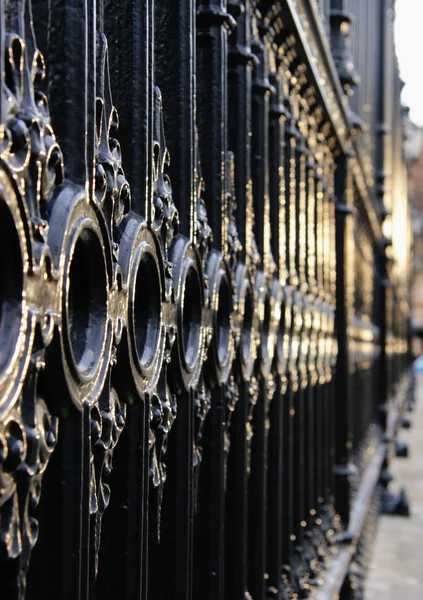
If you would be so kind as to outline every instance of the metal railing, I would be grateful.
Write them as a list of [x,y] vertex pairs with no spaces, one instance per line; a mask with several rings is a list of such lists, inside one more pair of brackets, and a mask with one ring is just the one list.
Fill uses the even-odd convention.
[[[358,20],[353,24],[344,1],[184,0],[56,1],[2,0],[1,14],[0,316],[0,597],[5,598],[230,600],[303,598],[315,591],[351,598],[357,589],[357,554],[364,545],[363,524],[376,520],[378,473],[388,465],[389,416],[408,363],[407,329],[410,232],[399,98],[400,89],[386,0],[349,3]],[[353,64],[362,81],[351,101],[350,92],[358,83]],[[336,546],[346,545],[336,562]]]

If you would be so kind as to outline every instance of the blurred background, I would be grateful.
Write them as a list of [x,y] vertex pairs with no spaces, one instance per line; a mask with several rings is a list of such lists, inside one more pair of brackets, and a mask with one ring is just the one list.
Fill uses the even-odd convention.
[[414,333],[413,342],[413,352],[416,357],[423,353],[423,79],[422,74],[423,52],[423,35],[422,31],[423,15],[423,0],[396,0],[396,13],[394,29],[396,49],[401,77],[405,83],[402,92],[402,102],[409,110],[405,112],[405,153],[408,166],[408,186],[413,218],[412,220],[414,237],[413,252],[413,264],[414,276],[412,288],[412,324]]
[[[409,459],[393,458],[392,467],[396,489],[405,488],[410,500],[410,518],[406,519],[390,516],[382,516],[378,525],[375,546],[368,577],[365,600],[421,600],[423,596],[423,575],[421,567],[423,556],[421,541],[423,533],[423,418],[423,356],[414,363],[416,375],[416,409],[412,419],[412,428],[401,432],[401,440],[409,449]],[[395,43],[400,75],[404,83],[401,97],[404,108],[404,149],[408,175],[408,194],[411,206],[413,231],[412,262],[413,275],[411,289],[412,317],[412,350],[415,357],[423,355],[423,79],[422,75],[423,53],[423,0],[396,0],[394,27]]]

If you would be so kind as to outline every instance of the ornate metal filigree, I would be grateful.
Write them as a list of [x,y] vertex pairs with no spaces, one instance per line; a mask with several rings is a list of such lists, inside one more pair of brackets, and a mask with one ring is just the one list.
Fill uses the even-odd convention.
[[198,135],[197,128],[195,128],[195,174],[196,210],[196,242],[203,264],[212,247],[212,243],[213,237],[211,227],[209,226],[206,206],[204,199],[204,180],[202,176],[198,144]]
[[91,513],[95,519],[95,563],[94,567],[96,574],[98,570],[98,556],[101,538],[101,523],[103,515],[110,501],[110,487],[105,481],[112,469],[113,452],[125,425],[126,405],[120,401],[117,392],[112,388],[109,392],[104,394],[99,403],[91,412],[91,440],[93,451],[93,457],[91,477]]
[[237,204],[235,195],[234,170],[234,156],[232,152],[227,153],[226,166],[226,196],[228,217],[227,234],[228,238],[227,243],[227,256],[225,257],[232,270],[239,260],[242,249],[242,245],[239,238],[236,221],[236,214]]
[[[152,225],[161,240],[161,245],[165,267],[165,296],[167,302],[174,302],[174,295],[172,273],[172,264],[169,257],[169,246],[179,230],[179,215],[173,201],[171,183],[167,171],[170,161],[170,154],[166,144],[163,121],[162,98],[159,88],[155,86],[154,91],[153,124],[153,202]],[[164,458],[166,452],[168,435],[177,414],[177,406],[176,397],[167,384],[159,383],[157,389],[149,395],[150,415],[150,434],[149,445],[150,483],[154,491],[156,522],[152,524],[156,531],[158,540],[160,537],[160,520],[163,488],[166,478],[166,466]],[[163,369],[166,370],[166,361],[170,361],[172,347],[175,340],[175,330],[173,324],[169,322],[166,333],[166,355]],[[163,380],[167,379],[164,372]]]
[[96,106],[96,137],[95,160],[95,177],[94,200],[106,216],[111,237],[116,237],[116,229],[131,209],[131,199],[130,188],[123,171],[120,144],[114,136],[119,126],[119,120],[117,111],[113,103],[110,86],[109,73],[108,48],[106,37],[103,33],[98,35],[97,46],[98,78]]
[[42,478],[56,443],[58,432],[58,419],[51,415],[43,399],[37,395],[36,384],[38,372],[40,368],[39,357],[34,353],[30,365],[26,383],[23,390],[18,407],[10,412],[7,418],[1,423],[0,430],[1,455],[0,468],[0,545],[2,552],[10,561],[14,560],[18,562],[16,586],[16,595],[23,597],[26,584],[25,580],[31,551],[37,540],[38,534],[38,523],[32,514],[40,499]]
[[0,180],[2,232],[2,284],[4,291],[1,301],[0,420],[0,543],[3,559],[17,562],[13,594],[23,598],[30,554],[38,535],[38,524],[32,513],[40,500],[42,478],[57,440],[58,420],[53,416],[38,387],[38,374],[45,366],[44,348],[51,342],[54,324],[58,319],[53,297],[57,278],[47,243],[48,224],[45,218],[53,190],[63,182],[62,156],[50,122],[47,100],[43,90],[45,71],[44,58],[36,47],[32,27],[30,2],[9,8],[17,12],[16,29],[2,40],[5,64],[2,82],[1,170]]
[[[350,138],[356,126],[337,79],[348,95],[358,80],[352,66],[351,21],[342,1],[328,3],[332,51],[308,2],[158,0],[136,3],[54,1],[34,3],[34,16],[31,0],[0,1],[2,24],[0,111],[0,556],[2,576],[0,597],[23,599],[29,575],[31,597],[149,596],[187,598],[304,598],[312,594],[333,559],[338,540],[347,541],[351,497],[387,428],[388,400],[406,363],[408,304],[397,280],[399,265],[386,259],[386,241],[371,200],[374,188]],[[369,540],[361,534],[345,583],[346,594],[361,594],[363,551]],[[29,566],[36,539],[35,571],[48,552],[55,568],[43,586]],[[375,141],[378,170],[384,162],[385,107],[381,106],[381,131]],[[371,425],[375,386],[383,388],[383,402],[377,406],[378,426]],[[380,51],[384,77],[393,71]],[[402,242],[393,231],[392,258]],[[351,400],[364,417],[352,420]],[[390,18],[387,14],[377,35],[384,36]],[[35,40],[34,23],[40,47],[46,52],[48,68]],[[402,139],[392,121],[393,141]],[[403,158],[389,154],[398,168]],[[329,68],[333,58],[340,78]],[[405,228],[406,206],[400,216]]]
[[153,198],[154,214],[152,218],[154,229],[160,231],[165,259],[168,260],[167,252],[172,239],[179,233],[179,215],[173,201],[171,185],[169,177],[166,171],[170,162],[170,154],[165,142],[161,93],[158,87],[154,88],[154,98],[153,121],[154,128],[153,151]]
[[[99,33],[97,40],[98,79],[96,103],[96,130],[94,159],[95,167],[94,187],[92,201],[101,210],[105,220],[112,250],[112,284],[110,290],[111,312],[114,318],[113,337],[113,345],[109,366],[109,374],[116,363],[117,355],[117,346],[121,340],[122,330],[127,321],[122,311],[122,299],[127,296],[123,287],[119,259],[119,249],[116,240],[118,236],[118,227],[131,208],[130,188],[122,167],[120,145],[115,136],[119,124],[117,111],[113,104],[110,86],[107,39],[104,34]],[[98,556],[100,547],[102,518],[110,500],[110,488],[104,480],[112,469],[113,452],[125,424],[126,406],[120,399],[117,390],[106,385],[98,399],[90,410],[91,469],[90,488],[90,512],[94,521],[94,574],[98,572]]]

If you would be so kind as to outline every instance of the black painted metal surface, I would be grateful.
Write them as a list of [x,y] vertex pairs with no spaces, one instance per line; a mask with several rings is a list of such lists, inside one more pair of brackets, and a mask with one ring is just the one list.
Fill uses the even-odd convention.
[[[350,2],[358,18],[354,26],[345,2],[225,0],[50,0],[1,0],[0,185],[0,598],[160,600],[306,598],[321,584],[326,564],[349,521],[352,498],[376,443],[384,437],[390,400],[406,367],[410,233],[399,99],[400,87],[392,45],[390,1],[378,0],[370,17],[359,1]],[[359,82],[352,57],[367,77],[349,109],[348,95]],[[347,576],[341,597],[356,593]],[[367,43],[376,51],[364,65]]]

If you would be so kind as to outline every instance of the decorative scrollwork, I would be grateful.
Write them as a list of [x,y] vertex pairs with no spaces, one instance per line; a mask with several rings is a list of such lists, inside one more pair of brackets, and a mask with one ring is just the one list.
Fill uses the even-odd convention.
[[195,181],[196,203],[196,242],[203,264],[212,247],[213,234],[208,222],[207,210],[203,195],[204,193],[204,180],[202,176],[198,144],[198,133],[196,128],[195,130]]
[[[151,495],[150,500],[150,513],[153,517],[151,524],[151,529],[156,538],[160,540],[160,528],[163,488],[166,478],[166,470],[165,457],[169,433],[175,420],[177,412],[176,394],[171,391],[166,381],[167,364],[171,361],[172,350],[176,336],[176,328],[174,323],[167,321],[165,325],[166,329],[165,351],[161,379],[154,390],[148,394],[150,417],[149,444],[149,467]],[[166,144],[163,119],[162,97],[160,89],[156,85],[154,89],[153,110],[153,152],[152,227],[159,238],[163,261],[165,266],[165,297],[167,302],[175,302],[173,275],[173,266],[169,254],[170,245],[179,232],[179,214],[173,201],[171,181],[167,172],[170,162],[170,154]]]
[[224,450],[227,455],[231,447],[230,446],[231,441],[229,433],[231,425],[232,418],[236,405],[239,399],[239,389],[235,379],[234,375],[232,374],[229,379],[228,383],[225,387],[225,396],[226,418],[226,424],[224,434]]
[[[10,226],[8,237],[13,248],[12,259],[23,273],[23,280],[11,287],[6,280],[5,285],[15,295],[20,315],[6,306],[11,320],[20,319],[21,334],[14,339],[14,327],[4,332],[9,351],[7,369],[2,369],[2,398],[0,406],[11,406],[19,393],[29,361],[31,341],[36,319],[40,323],[44,344],[50,343],[55,315],[55,307],[51,305],[51,296],[57,275],[52,267],[50,252],[47,245],[48,224],[45,218],[53,189],[63,182],[62,155],[50,123],[47,100],[42,88],[45,72],[44,59],[35,46],[27,7],[25,12],[26,20],[21,23],[22,31],[8,34],[5,47],[6,63],[2,102],[4,110],[1,132],[2,141],[1,156],[6,168],[2,175],[2,202],[3,222],[8,221]],[[20,363],[18,378],[14,369]],[[44,294],[39,293],[42,286],[47,288]]]
[[58,430],[58,419],[51,415],[44,400],[37,394],[36,384],[39,370],[42,366],[42,360],[39,353],[35,352],[32,357],[25,384],[17,405],[0,424],[0,549],[3,559],[17,560],[19,564],[17,569],[16,592],[20,597],[24,595],[28,565],[31,551],[37,540],[38,534],[38,521],[31,515],[40,501],[42,479],[57,440]]
[[95,201],[105,214],[108,222],[111,235],[115,234],[114,230],[121,222],[124,216],[128,214],[131,207],[131,199],[130,188],[123,171],[120,144],[114,136],[119,126],[119,120],[117,111],[113,104],[110,86],[109,73],[108,47],[105,35],[100,33],[97,40],[97,53],[99,68],[98,95],[96,99],[96,125],[95,174],[95,181],[94,197]]
[[242,249],[242,245],[239,238],[236,221],[236,213],[237,205],[235,193],[234,168],[234,155],[231,151],[227,153],[226,170],[226,197],[228,212],[228,229],[227,252],[227,256],[225,257],[230,267],[233,268],[239,259]]
[[23,6],[10,7],[11,11],[23,9],[23,16],[15,21],[17,30],[7,33],[4,43],[5,66],[1,100],[2,108],[1,142],[0,205],[2,228],[0,253],[2,288],[0,314],[0,383],[0,546],[3,559],[17,562],[15,588],[16,596],[23,597],[25,589],[25,580],[30,554],[38,535],[38,523],[32,514],[40,499],[42,478],[57,440],[58,422],[38,389],[38,374],[45,366],[44,348],[52,341],[53,329],[58,317],[54,299],[57,274],[52,264],[51,254],[47,244],[48,224],[46,217],[52,193],[63,181],[62,155],[50,122],[47,100],[42,88],[45,75],[44,58],[36,47],[32,29],[30,4],[26,1]]
[[156,231],[160,230],[161,237],[166,261],[167,259],[167,252],[172,239],[179,233],[179,215],[173,201],[171,183],[168,175],[166,171],[170,163],[170,154],[165,142],[162,105],[162,98],[160,90],[157,86],[154,89],[154,103],[153,120],[154,128],[153,151],[153,199],[154,213],[152,220]]
[[92,484],[91,491],[91,513],[95,518],[95,572],[98,572],[98,556],[101,538],[101,520],[110,500],[110,487],[104,480],[110,474],[112,467],[113,452],[125,425],[126,413],[126,405],[120,401],[116,391],[112,388],[110,392],[100,399],[99,406],[94,408],[91,412],[91,441],[93,449],[93,458],[91,480]]
[[247,232],[250,237],[247,239],[246,250],[247,262],[253,275],[255,273],[261,264],[261,256],[259,251],[254,233],[255,229],[255,218],[252,197],[252,182],[250,181],[248,185],[247,194],[247,206],[246,210]]
[[[116,560],[116,587],[125,579],[124,597],[144,594],[165,597],[303,598],[311,595],[345,531],[352,494],[386,427],[387,403],[374,405],[375,380],[391,392],[405,364],[407,300],[391,278],[378,218],[366,196],[384,192],[361,172],[363,168],[350,139],[355,117],[345,110],[337,79],[323,62],[330,48],[307,2],[147,0],[136,9],[110,2],[57,0],[34,3],[36,34],[49,62],[48,69],[35,39],[31,0],[1,1],[0,178],[0,570],[7,573],[7,597],[20,600],[35,575],[28,567],[35,542],[34,563],[58,552],[54,595],[83,598],[110,596],[104,576]],[[357,83],[349,58],[349,14],[331,10],[332,57],[346,93]],[[353,419],[342,393],[353,396],[364,418]],[[380,142],[390,126],[380,114]],[[171,152],[180,167],[170,181]],[[341,212],[354,214],[355,224],[344,223]],[[122,489],[110,490],[122,470]],[[118,543],[102,539],[113,529]],[[373,429],[371,407],[380,420]],[[354,561],[362,560],[359,540]],[[399,243],[393,234],[393,257]],[[364,432],[374,431],[371,445]],[[385,153],[377,146],[376,161]],[[48,515],[40,528],[36,519]]]
[[124,289],[119,261],[119,248],[115,241],[119,234],[118,229],[131,207],[130,187],[123,172],[120,145],[115,136],[119,123],[117,111],[113,104],[110,86],[109,73],[108,47],[106,36],[100,32],[97,38],[97,48],[98,74],[96,106],[96,130],[94,159],[95,163],[95,174],[93,184],[93,203],[100,209],[105,221],[111,245],[113,270],[109,296],[112,316],[114,321],[113,334],[113,346],[107,368],[108,373],[103,390],[90,409],[91,472],[90,485],[90,512],[94,523],[93,532],[94,563],[92,568],[96,575],[98,570],[98,556],[100,547],[102,518],[110,500],[110,487],[105,481],[112,469],[113,453],[125,424],[126,406],[120,399],[118,391],[109,385],[110,372],[117,360],[117,347],[121,340],[122,329],[126,324],[126,316],[123,307],[126,297],[126,288]]
[[162,506],[163,489],[166,479],[166,471],[165,456],[167,448],[168,436],[177,415],[177,409],[176,396],[170,392],[170,390],[167,386],[165,392],[159,395],[155,392],[150,398],[150,421],[149,444],[149,471],[151,488],[155,491],[156,499],[154,503],[155,518],[151,525],[156,528],[155,535],[158,540],[160,539],[161,505]]

